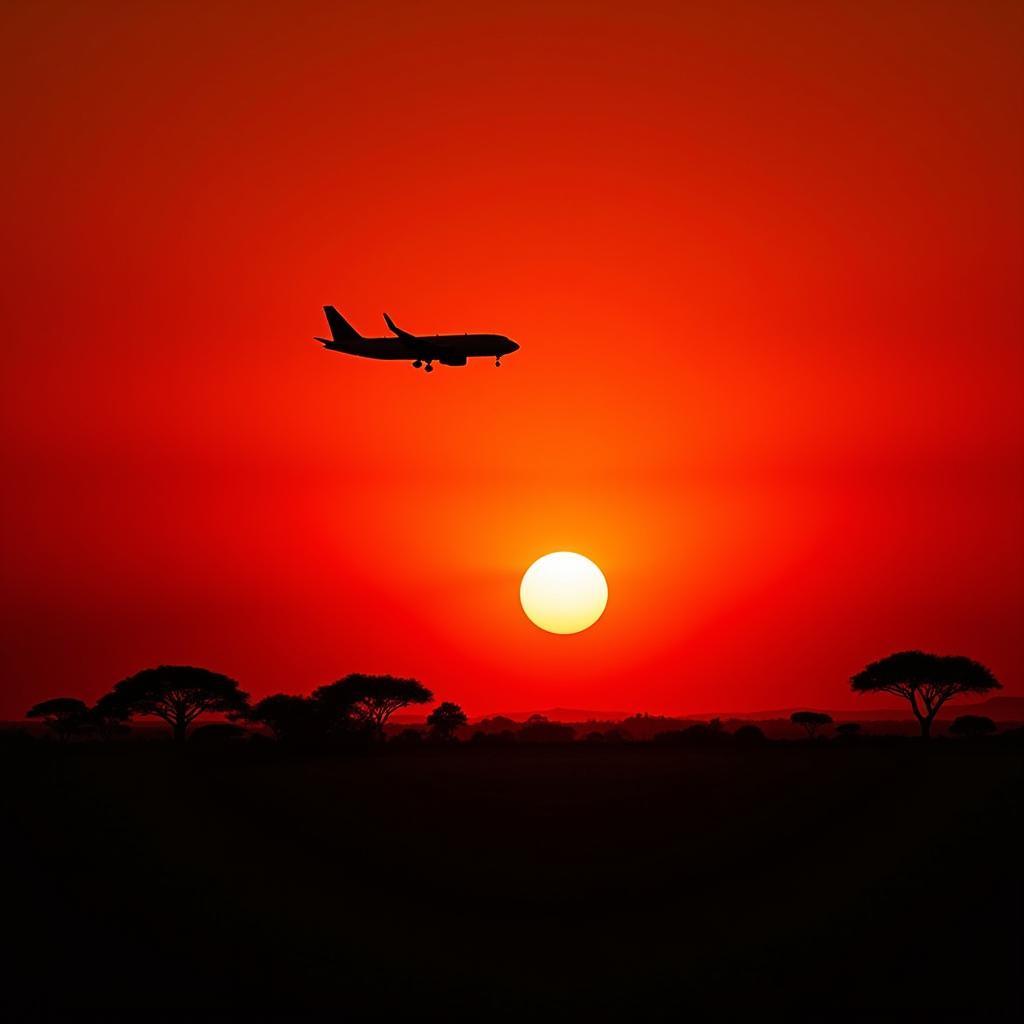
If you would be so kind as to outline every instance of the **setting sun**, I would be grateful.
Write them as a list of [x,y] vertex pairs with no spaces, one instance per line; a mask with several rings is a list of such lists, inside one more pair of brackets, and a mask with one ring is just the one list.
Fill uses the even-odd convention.
[[586,557],[576,553],[563,551],[548,554],[535,561],[523,576],[520,591],[521,604],[526,614],[534,624],[549,632],[559,634],[573,634],[587,629],[600,618],[607,604],[608,590],[605,578],[598,566]]

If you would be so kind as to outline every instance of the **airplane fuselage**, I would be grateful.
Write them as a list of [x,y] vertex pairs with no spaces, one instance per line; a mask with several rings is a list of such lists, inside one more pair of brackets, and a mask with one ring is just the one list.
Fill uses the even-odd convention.
[[488,357],[499,358],[512,352],[518,347],[505,336],[484,334],[418,336],[413,344],[402,339],[385,337],[329,342],[323,346],[328,349],[366,358],[403,361],[416,360],[445,362],[448,357]]
[[501,358],[519,349],[519,344],[504,336],[496,334],[451,334],[418,336],[397,327],[385,312],[384,318],[395,337],[363,337],[349,324],[333,306],[325,306],[324,310],[331,332],[331,338],[316,337],[326,349],[364,358],[395,361],[410,361],[416,367],[425,366],[427,373],[432,371],[434,362],[449,366],[464,366],[470,357],[493,357],[499,367]]

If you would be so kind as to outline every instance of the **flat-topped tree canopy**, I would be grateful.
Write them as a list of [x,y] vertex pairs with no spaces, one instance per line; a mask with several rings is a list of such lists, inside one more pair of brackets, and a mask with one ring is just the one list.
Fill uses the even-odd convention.
[[171,724],[176,742],[184,742],[189,725],[200,715],[206,712],[242,713],[248,709],[248,694],[240,690],[237,682],[225,675],[202,668],[191,666],[163,665],[143,670],[121,681],[97,703],[97,710],[112,717],[130,717],[134,715],[154,715]]
[[81,699],[66,697],[58,697],[43,701],[35,705],[26,712],[26,718],[62,718],[71,715],[85,715],[88,711],[87,705]]
[[42,718],[49,729],[62,741],[85,728],[89,718],[89,710],[86,704],[78,698],[58,697],[43,701],[35,705],[26,712],[26,718]]
[[433,701],[433,693],[417,680],[386,675],[368,675],[356,673],[347,676],[331,684],[320,687],[313,692],[313,699],[341,716],[350,718],[365,725],[379,733],[391,715],[396,711],[411,704],[421,704]]
[[860,692],[885,692],[902,697],[910,702],[912,710],[920,725],[923,739],[929,737],[931,724],[936,713],[947,700],[960,693],[982,693],[1002,687],[987,667],[965,656],[947,656],[912,650],[895,653],[871,664],[850,679],[852,690]]

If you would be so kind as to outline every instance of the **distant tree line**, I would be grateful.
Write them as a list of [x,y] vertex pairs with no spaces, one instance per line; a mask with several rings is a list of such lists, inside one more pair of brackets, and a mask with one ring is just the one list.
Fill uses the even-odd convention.
[[[145,669],[121,681],[91,707],[78,698],[56,697],[30,707],[26,717],[43,721],[61,745],[76,737],[116,738],[128,732],[127,722],[138,717],[156,717],[166,722],[177,745],[184,744],[194,723],[205,714],[221,714],[228,720],[199,729],[210,738],[245,734],[240,723],[262,727],[283,746],[301,748],[380,743],[394,713],[407,707],[432,703],[435,695],[416,679],[354,673],[314,690],[309,696],[278,693],[253,703],[235,680],[201,667],[164,665]],[[572,726],[536,714],[522,724],[501,716],[482,720],[469,738],[474,744],[533,743],[568,743],[580,738],[589,743],[619,743],[635,739],[651,739],[659,745],[755,747],[767,741],[762,729],[748,722],[729,732],[718,719],[679,726],[671,719],[640,715],[602,729],[592,728],[579,738]],[[970,659],[907,650],[872,663],[850,680],[855,692],[886,692],[908,700],[924,740],[929,738],[935,715],[947,700],[961,693],[983,693],[1001,687],[988,668]],[[427,741],[450,745],[467,732],[468,718],[457,704],[444,700],[426,717],[424,729],[407,729],[394,740],[405,745]],[[954,720],[948,732],[957,737],[978,738],[996,732],[995,722],[986,716],[964,715]],[[827,713],[810,710],[793,712],[790,722],[804,729],[810,742],[820,737],[820,731],[835,723]],[[858,723],[846,722],[834,726],[837,738],[852,742],[861,731]]]
[[[125,729],[125,722],[138,717],[156,717],[168,723],[175,743],[184,744],[193,723],[204,714],[220,713],[230,721],[262,725],[281,743],[308,745],[347,739],[379,740],[392,713],[406,706],[433,702],[433,693],[415,679],[353,674],[317,689],[309,697],[284,694],[271,695],[253,705],[235,680],[202,667],[165,665],[146,669],[119,682],[91,708],[79,699],[63,697],[42,702],[27,711],[27,718],[41,718],[62,743],[77,735],[113,735]],[[435,710],[433,727],[440,737],[448,738],[463,712],[455,705],[447,702]]]

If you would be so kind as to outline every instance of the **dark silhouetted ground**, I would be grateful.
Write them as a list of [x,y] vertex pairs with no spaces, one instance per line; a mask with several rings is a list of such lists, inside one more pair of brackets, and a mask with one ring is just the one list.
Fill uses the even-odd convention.
[[631,745],[390,750],[369,756],[283,757],[267,743],[180,755],[161,743],[69,748],[5,741],[4,995],[19,1020],[42,1012],[122,1009],[215,1010],[288,1018],[304,1010],[351,1011],[352,1019],[391,1015],[656,1019],[786,1013],[790,1019],[1011,1019],[1020,1008],[1020,841],[1015,803],[1021,782],[1021,755],[1005,745],[782,745],[742,752]]

